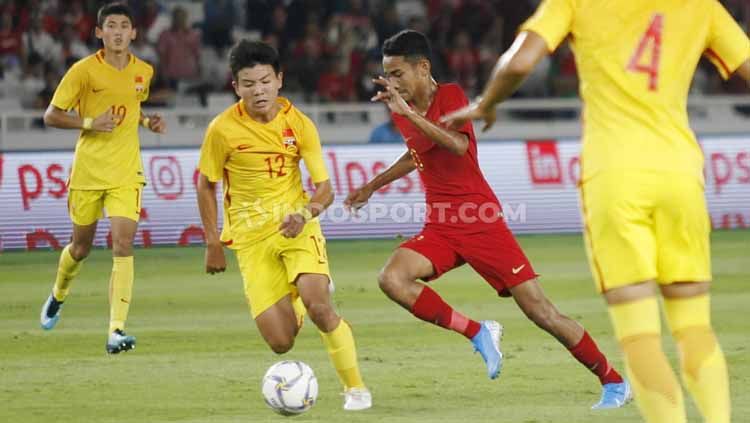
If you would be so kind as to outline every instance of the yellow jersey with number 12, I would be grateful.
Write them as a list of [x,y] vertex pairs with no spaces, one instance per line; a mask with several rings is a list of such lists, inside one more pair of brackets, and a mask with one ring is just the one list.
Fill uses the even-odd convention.
[[223,181],[224,201],[224,222],[221,238],[230,248],[241,249],[277,233],[283,217],[310,202],[301,179],[300,160],[304,160],[313,183],[319,183],[329,179],[322,154],[322,149],[317,129],[311,120],[284,98],[279,97],[280,111],[269,123],[263,123],[253,120],[248,114],[242,101],[231,106],[213,120],[207,129],[201,149],[199,161],[199,171],[213,182]]
[[521,27],[521,31],[531,31],[542,36],[551,52],[569,35],[576,60],[584,109],[583,113],[582,180],[585,181],[600,172],[610,170],[643,169],[682,172],[703,180],[703,154],[689,125],[686,107],[689,88],[699,59],[704,55],[712,61],[725,79],[750,57],[750,42],[747,36],[717,0],[544,0],[534,15]]
[[141,109],[140,104],[148,98],[150,81],[153,75],[153,68],[147,63],[130,54],[129,63],[120,71],[104,60],[104,51],[100,50],[95,54],[78,61],[68,70],[56,90],[50,104],[65,111],[75,110],[83,118],[96,118],[110,109],[116,116],[116,126],[113,131],[108,133],[82,129],[77,143],[69,183],[70,189],[93,190],[103,190],[145,182],[139,146],[138,131]]

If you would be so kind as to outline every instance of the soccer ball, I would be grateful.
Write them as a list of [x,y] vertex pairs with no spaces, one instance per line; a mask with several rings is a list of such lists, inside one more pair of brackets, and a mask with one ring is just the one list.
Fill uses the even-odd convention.
[[308,365],[300,361],[281,361],[271,366],[263,377],[262,386],[262,391],[266,404],[276,412],[283,415],[293,415],[300,414],[310,409],[315,403],[318,392],[318,383],[313,371]]

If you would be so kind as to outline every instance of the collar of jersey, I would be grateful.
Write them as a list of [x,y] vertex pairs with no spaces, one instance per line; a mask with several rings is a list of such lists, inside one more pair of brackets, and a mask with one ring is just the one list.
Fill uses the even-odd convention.
[[[257,121],[251,118],[247,112],[244,106],[244,102],[241,98],[237,103],[236,112],[241,120],[245,120],[251,122],[262,125],[263,123]],[[283,97],[277,97],[276,102],[280,104],[282,107],[278,114],[272,120],[267,123],[273,122],[281,114],[287,114],[291,110],[292,106],[291,102],[287,98]]]
[[118,69],[109,63],[105,59],[105,52],[103,48],[98,50],[95,54],[96,57],[100,63],[116,71],[122,71],[126,69],[131,65],[135,63],[136,57],[132,52],[128,52],[130,58],[127,65],[122,69]]

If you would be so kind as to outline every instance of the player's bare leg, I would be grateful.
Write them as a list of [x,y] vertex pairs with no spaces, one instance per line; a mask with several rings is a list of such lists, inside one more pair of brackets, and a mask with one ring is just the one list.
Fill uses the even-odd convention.
[[82,261],[89,255],[96,232],[97,221],[89,225],[73,225],[72,241],[63,249],[59,260],[56,278],[52,293],[44,303],[40,316],[40,323],[42,328],[46,330],[51,330],[59,320],[62,306],[69,292],[71,282],[78,273],[82,265]]
[[110,311],[109,335],[106,347],[108,353],[115,354],[135,348],[136,341],[135,337],[124,334],[124,329],[132,296],[132,289],[134,278],[133,251],[133,244],[137,227],[137,222],[129,218],[117,216],[113,216],[109,219],[111,224],[112,242],[113,266],[110,281],[109,293]]
[[665,312],[668,324],[679,350],[682,380],[696,403],[705,421],[729,423],[731,415],[731,406],[727,367],[724,355],[715,335],[710,322],[709,282],[678,282],[667,285],[660,285],[661,292],[664,297]]
[[298,332],[299,328],[292,304],[291,297],[287,295],[258,315],[255,319],[256,326],[267,344],[275,353],[280,354],[286,353],[293,347],[295,338]]
[[372,397],[362,379],[357,361],[356,348],[352,332],[348,323],[338,316],[332,303],[329,288],[329,279],[327,275],[307,273],[298,275],[296,283],[300,296],[311,319],[318,328],[321,337],[344,388],[344,409],[352,411],[368,409],[372,406]]
[[597,409],[608,408],[616,408],[626,404],[631,398],[629,385],[610,364],[607,359],[587,332],[579,323],[562,314],[547,298],[541,286],[535,278],[515,286],[510,289],[512,296],[525,315],[539,327],[549,333],[568,349],[576,359],[598,377],[603,387],[603,392],[600,400],[593,408]]
[[494,379],[498,377],[502,366],[502,355],[499,344],[502,333],[502,326],[494,321],[477,322],[456,311],[449,305],[433,290],[424,284],[416,281],[420,278],[430,278],[434,273],[433,264],[423,255],[413,250],[406,248],[398,248],[389,259],[379,275],[378,280],[380,288],[387,296],[410,312],[419,319],[460,333],[472,341],[476,351],[480,352],[487,366],[488,377]]

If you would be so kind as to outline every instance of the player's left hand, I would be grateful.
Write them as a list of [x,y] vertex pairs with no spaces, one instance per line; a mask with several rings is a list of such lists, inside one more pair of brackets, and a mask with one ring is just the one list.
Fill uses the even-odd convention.
[[149,128],[152,132],[162,134],[166,133],[166,122],[160,114],[156,113],[151,115],[147,115],[149,122]]
[[445,124],[451,129],[455,130],[460,128],[467,122],[474,120],[484,120],[485,123],[482,129],[483,133],[493,126],[496,119],[496,112],[493,106],[488,110],[481,107],[479,101],[475,101],[465,107],[448,114],[440,118],[440,122]]
[[384,77],[380,76],[372,80],[375,84],[379,85],[385,89],[384,91],[380,91],[370,99],[374,102],[379,101],[385,103],[392,112],[402,116],[408,114],[412,109],[401,96],[395,88]]
[[305,223],[305,218],[301,214],[297,213],[293,213],[288,215],[283,219],[282,223],[279,227],[279,231],[281,232],[281,235],[287,238],[295,238],[301,232],[304,227]]

